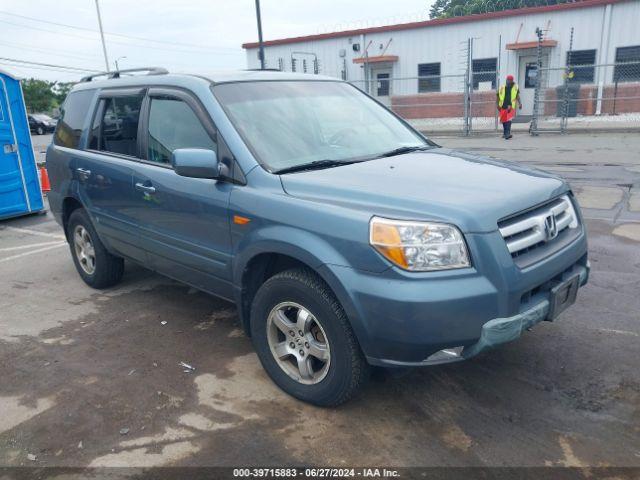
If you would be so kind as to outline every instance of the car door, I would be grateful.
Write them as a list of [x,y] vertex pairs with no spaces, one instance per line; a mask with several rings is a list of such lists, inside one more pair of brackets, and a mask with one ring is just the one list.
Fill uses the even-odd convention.
[[139,156],[138,131],[140,112],[144,95],[144,89],[124,89],[102,90],[96,102],[87,138],[86,149],[75,151],[74,168],[74,175],[77,180],[80,199],[92,218],[96,229],[102,240],[112,251],[145,264],[147,259],[144,249],[140,245],[140,238],[137,226],[131,212],[134,201],[132,162]]
[[179,148],[218,149],[217,132],[208,114],[195,97],[183,90],[166,88],[151,88],[148,93],[143,110],[143,161],[135,162],[133,179],[136,199],[132,215],[140,227],[143,244],[148,253],[152,268],[164,274],[225,298],[232,298],[230,257],[231,249],[228,206],[232,183],[220,180],[189,178],[177,175],[170,165],[172,151]]

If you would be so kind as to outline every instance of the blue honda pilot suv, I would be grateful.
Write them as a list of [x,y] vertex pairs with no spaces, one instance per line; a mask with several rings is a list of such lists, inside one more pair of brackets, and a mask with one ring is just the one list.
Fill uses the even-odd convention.
[[84,282],[95,288],[111,287],[122,278],[125,259],[237,304],[241,323],[251,337],[261,363],[276,384],[291,395],[317,405],[336,405],[349,399],[366,380],[371,366],[423,366],[458,361],[520,336],[523,330],[541,321],[552,320],[575,301],[577,290],[588,281],[587,241],[578,203],[565,181],[538,170],[439,147],[379,103],[348,83],[316,75],[248,71],[207,76],[173,75],[162,69],[145,69],[141,72],[119,72],[83,79],[68,96],[46,159],[51,182],[50,207],[65,231],[75,265]]

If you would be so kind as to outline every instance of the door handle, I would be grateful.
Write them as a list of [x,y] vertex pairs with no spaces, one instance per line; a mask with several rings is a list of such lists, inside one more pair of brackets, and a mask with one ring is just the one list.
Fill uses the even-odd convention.
[[81,168],[76,168],[76,170],[82,180],[85,180],[89,178],[91,174],[91,171],[87,169]]
[[137,190],[150,194],[152,194],[156,192],[156,188],[150,185],[146,185],[142,183],[136,183],[135,186],[136,190]]

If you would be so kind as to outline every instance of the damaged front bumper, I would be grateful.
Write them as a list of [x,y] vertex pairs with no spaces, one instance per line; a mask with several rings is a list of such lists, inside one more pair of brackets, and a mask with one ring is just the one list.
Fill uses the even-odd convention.
[[[570,277],[557,286],[561,289],[555,294],[543,299],[527,310],[511,317],[493,319],[485,323],[482,328],[480,337],[477,342],[469,346],[443,349],[433,354],[418,365],[434,365],[459,361],[473,357],[484,351],[504,343],[512,341],[520,337],[523,331],[544,320],[552,321],[560,311],[573,303],[577,289],[587,283],[589,275],[589,264],[585,266],[576,266]],[[558,301],[557,295],[561,295],[566,305],[562,305],[563,301]],[[571,290],[575,284],[575,291]]]

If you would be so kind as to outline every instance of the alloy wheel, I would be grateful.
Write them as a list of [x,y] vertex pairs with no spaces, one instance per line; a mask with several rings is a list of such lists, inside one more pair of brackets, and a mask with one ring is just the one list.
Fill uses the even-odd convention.
[[270,350],[279,367],[290,377],[300,383],[308,385],[316,384],[322,381],[328,373],[331,357],[329,342],[322,326],[316,317],[304,307],[294,302],[284,302],[275,306],[271,311],[267,320],[267,337]]
[[95,271],[96,262],[95,255],[95,251],[90,234],[85,227],[78,224],[74,230],[73,240],[74,244],[74,250],[79,263],[81,267],[87,274],[92,275]]

